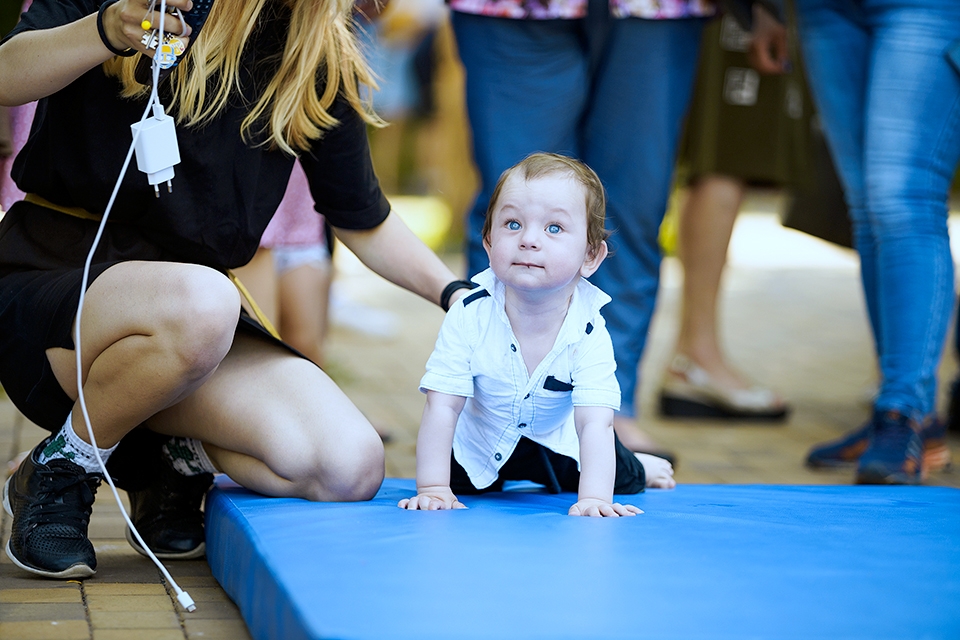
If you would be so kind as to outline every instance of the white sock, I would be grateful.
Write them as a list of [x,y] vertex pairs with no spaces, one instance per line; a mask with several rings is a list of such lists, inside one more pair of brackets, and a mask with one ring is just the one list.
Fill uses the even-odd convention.
[[[60,431],[39,454],[38,459],[41,464],[45,464],[52,459],[66,459],[84,468],[89,473],[96,472],[103,473],[97,461],[93,446],[80,438],[72,427],[72,412],[68,417],[65,424]],[[108,449],[97,448],[104,465],[118,445],[114,446]]]
[[163,451],[168,461],[175,470],[185,476],[194,476],[203,473],[217,473],[217,470],[203,448],[201,441],[193,438],[171,437],[163,446]]

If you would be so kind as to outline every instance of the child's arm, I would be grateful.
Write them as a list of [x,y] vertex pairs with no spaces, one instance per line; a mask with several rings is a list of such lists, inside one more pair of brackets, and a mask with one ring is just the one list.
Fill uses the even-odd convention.
[[467,507],[457,499],[450,488],[450,459],[455,428],[466,399],[464,397],[427,390],[426,401],[418,436],[416,452],[417,482],[417,497],[401,500],[397,506],[409,510],[429,510],[462,509]]
[[616,465],[613,425],[613,410],[607,407],[577,406],[574,410],[574,417],[580,445],[580,457],[581,473],[579,485],[578,501],[570,509],[567,514],[577,516],[632,516],[643,512],[634,506],[613,503],[613,489],[615,481]]

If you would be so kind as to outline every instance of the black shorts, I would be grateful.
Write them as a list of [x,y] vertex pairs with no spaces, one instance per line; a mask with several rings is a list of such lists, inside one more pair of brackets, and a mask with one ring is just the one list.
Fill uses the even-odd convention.
[[[544,485],[550,493],[578,492],[580,475],[576,460],[553,451],[525,437],[521,437],[514,451],[504,465],[500,468],[497,480],[487,488],[477,489],[472,483],[465,469],[451,455],[451,488],[454,493],[468,495],[502,490],[504,480],[528,480]],[[635,494],[645,491],[645,471],[639,459],[619,441],[615,434],[616,470],[614,494]]]
[[[75,403],[61,388],[46,357],[46,350],[55,347],[74,349],[72,330],[78,302],[84,262],[97,230],[98,222],[76,218],[29,203],[16,203],[0,223],[0,383],[13,403],[28,419],[44,429],[55,432],[62,427]],[[129,260],[178,261],[174,257],[143,240],[133,229],[119,223],[107,225],[91,267],[88,285],[110,267]],[[127,436],[110,459],[111,474],[128,488],[135,488],[131,482],[124,482],[123,475],[143,476],[140,472],[117,476],[113,467],[122,467],[129,454],[131,472],[137,471],[145,454],[144,445],[159,450],[156,439],[141,429],[136,429]],[[301,355],[283,342],[274,338],[261,326],[242,313],[236,329],[276,343],[297,355]]]

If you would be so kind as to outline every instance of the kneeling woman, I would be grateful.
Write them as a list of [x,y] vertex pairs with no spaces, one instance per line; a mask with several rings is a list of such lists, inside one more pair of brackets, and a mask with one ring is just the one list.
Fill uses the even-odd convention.
[[[130,491],[134,522],[161,558],[195,557],[203,553],[201,501],[216,468],[261,494],[333,501],[364,500],[374,496],[383,478],[383,447],[374,429],[324,372],[280,343],[241,312],[240,297],[226,270],[246,264],[282,197],[296,157],[305,169],[318,210],[334,226],[340,239],[378,274],[436,303],[454,276],[392,213],[371,167],[365,127],[379,120],[360,103],[359,86],[372,80],[350,32],[351,0],[216,0],[200,35],[174,14],[164,16],[165,27],[187,47],[176,68],[158,84],[161,101],[176,120],[180,156],[172,191],[155,192],[142,172],[125,173],[92,266],[82,314],[80,375],[96,443],[112,474]],[[15,164],[13,176],[28,198],[13,205],[0,226],[0,382],[21,412],[52,434],[31,453],[5,487],[4,504],[15,515],[7,554],[23,569],[50,577],[87,577],[96,571],[96,557],[86,534],[90,510],[101,476],[79,407],[73,332],[84,262],[120,172],[131,138],[130,125],[142,117],[150,92],[134,78],[146,29],[155,28],[162,16],[149,0],[37,0],[0,47],[0,104],[13,105],[41,99],[31,137]],[[167,9],[191,10],[191,0],[168,0]]]

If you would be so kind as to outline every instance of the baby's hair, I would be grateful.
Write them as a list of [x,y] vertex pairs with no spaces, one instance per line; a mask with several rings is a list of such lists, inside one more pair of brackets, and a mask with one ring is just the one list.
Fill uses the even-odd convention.
[[543,152],[537,152],[529,155],[520,162],[502,173],[494,189],[487,211],[482,236],[485,241],[489,241],[492,226],[493,216],[503,185],[512,175],[517,174],[526,181],[553,174],[564,174],[578,182],[584,189],[587,218],[587,243],[592,253],[598,251],[601,245],[610,235],[604,226],[605,216],[605,192],[599,177],[592,169],[579,160],[558,154]]

